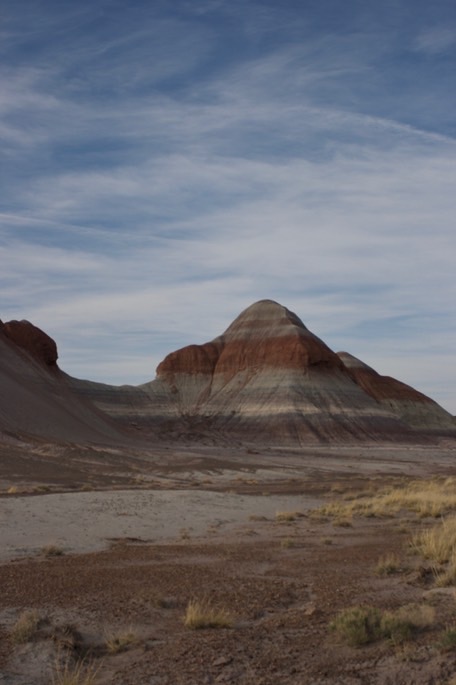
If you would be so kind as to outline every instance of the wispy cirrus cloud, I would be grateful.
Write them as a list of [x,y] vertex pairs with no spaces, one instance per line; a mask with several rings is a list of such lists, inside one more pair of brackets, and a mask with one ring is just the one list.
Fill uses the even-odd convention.
[[[144,382],[164,355],[180,345],[205,341],[220,333],[241,310],[257,299],[271,296],[297,312],[311,329],[335,348],[346,348],[384,373],[391,373],[454,408],[456,380],[447,362],[454,354],[454,200],[456,147],[452,122],[452,100],[436,97],[448,87],[449,71],[440,58],[454,59],[454,45],[447,34],[432,33],[428,20],[401,27],[402,14],[393,8],[387,22],[378,8],[371,11],[349,2],[328,25],[321,7],[249,3],[176,3],[171,13],[166,3],[133,3],[130,9],[109,11],[108,4],[63,7],[47,0],[39,12],[25,18],[11,10],[3,48],[4,66],[0,73],[0,135],[3,141],[0,202],[1,318],[30,318],[58,340],[62,367],[72,374],[110,382]],[[412,61],[426,52],[426,64]]]
[[433,27],[425,29],[417,36],[415,44],[417,50],[430,54],[436,54],[443,53],[455,47],[456,45],[456,20],[455,20],[452,27],[442,26]]

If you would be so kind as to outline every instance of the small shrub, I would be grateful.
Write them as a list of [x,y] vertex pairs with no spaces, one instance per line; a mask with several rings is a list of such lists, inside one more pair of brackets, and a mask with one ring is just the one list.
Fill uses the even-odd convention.
[[137,641],[137,636],[131,629],[124,632],[119,633],[115,633],[109,634],[106,638],[105,643],[106,651],[110,654],[116,654],[125,651],[133,644]]
[[420,532],[413,537],[412,542],[412,547],[425,558],[440,563],[445,563],[449,561],[456,552],[456,517],[452,517],[444,520],[438,525]]
[[336,632],[340,639],[352,646],[359,646],[385,638],[390,640],[395,644],[400,644],[412,638],[415,633],[432,625],[435,619],[435,612],[433,608],[427,605],[406,605],[394,611],[388,611],[382,612],[374,607],[353,607],[342,611],[330,624],[330,628]]
[[439,648],[445,651],[452,651],[456,649],[456,628],[452,627],[445,630],[442,635],[438,644]]
[[412,638],[414,630],[414,626],[412,622],[405,617],[402,617],[398,614],[394,612],[385,612],[382,616],[380,626],[381,637],[389,638],[396,646]]
[[39,485],[32,488],[32,492],[37,493],[46,493],[51,492],[51,487],[47,485]]
[[79,661],[75,664],[71,663],[69,659],[66,659],[63,664],[57,662],[54,667],[54,671],[52,675],[52,685],[95,685],[98,669],[92,664],[85,663],[84,661]]
[[357,515],[367,517],[375,517],[392,516],[403,509],[413,512],[419,517],[437,517],[456,510],[456,481],[449,479],[433,479],[427,480],[414,481],[394,487],[386,488],[372,495],[367,492],[361,493],[354,499],[352,495],[344,496],[344,502],[336,501],[330,502],[317,510],[321,515],[335,517]]
[[296,546],[296,541],[291,538],[285,538],[281,540],[281,547],[287,549],[292,548]]
[[229,611],[225,609],[213,606],[208,600],[200,601],[196,600],[192,600],[188,603],[184,618],[184,625],[189,628],[193,629],[216,628],[231,628],[233,625],[233,617]]
[[352,522],[350,518],[344,517],[339,517],[335,519],[334,518],[333,522],[333,526],[347,528],[352,526]]
[[71,650],[76,650],[81,648],[83,641],[82,636],[74,624],[68,623],[63,623],[65,624],[55,626],[51,633],[51,638],[60,650],[65,649]]
[[11,630],[10,636],[13,642],[18,643],[18,644],[27,642],[33,638],[37,631],[40,621],[40,620],[37,610],[27,610],[21,614]]
[[390,554],[380,557],[375,570],[377,575],[383,576],[392,574],[397,573],[400,569],[400,564],[399,560],[397,556],[393,554]]
[[442,570],[435,571],[436,585],[440,587],[447,587],[456,585],[456,550],[454,550],[451,557],[448,562],[445,568]]
[[49,544],[42,548],[41,552],[46,558],[60,556],[64,554],[64,550],[60,547],[58,546],[53,544]]
[[15,494],[19,493],[19,490],[17,486],[10,486],[7,491],[8,494]]
[[425,630],[432,626],[435,620],[435,609],[431,606],[427,604],[408,604],[410,605],[405,605],[396,610],[396,615],[401,619],[410,622],[413,628],[418,631]]
[[276,512],[276,521],[281,522],[290,522],[295,521],[298,515],[298,513],[296,512],[284,511],[280,511]]
[[353,607],[341,611],[337,617],[331,622],[330,627],[337,635],[340,639],[349,645],[355,647],[370,643],[378,639],[381,635],[381,611],[372,607]]

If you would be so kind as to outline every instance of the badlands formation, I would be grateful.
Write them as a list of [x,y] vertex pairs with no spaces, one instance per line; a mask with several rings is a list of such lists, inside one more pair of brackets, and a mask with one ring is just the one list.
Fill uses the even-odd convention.
[[323,444],[378,443],[433,443],[456,436],[455,419],[434,401],[410,387],[392,378],[381,376],[362,362],[346,353],[337,354],[309,330],[296,315],[276,302],[264,300],[254,304],[241,313],[222,335],[203,345],[191,345],[171,353],[158,365],[156,379],[139,386],[113,386],[72,378],[58,368],[56,342],[26,320],[0,324],[0,435],[4,440],[21,439],[146,447],[158,444],[183,442],[206,445],[301,447]]
[[[347,353],[336,354],[285,307],[266,299],[249,307],[218,337],[203,345],[191,345],[168,355],[157,368],[156,379],[142,385],[117,387],[73,378],[59,369],[56,343],[28,321],[0,323],[0,657],[0,685],[83,685],[202,685],[452,685],[456,684],[454,543],[447,563],[424,559],[415,540],[422,529],[446,525],[456,508],[455,419],[431,399],[395,379],[382,376]],[[373,632],[355,644],[333,628],[339,617],[359,615],[359,609],[381,618],[390,632]],[[185,619],[192,607],[202,610],[206,630],[194,630]],[[215,631],[211,615],[226,617]]]

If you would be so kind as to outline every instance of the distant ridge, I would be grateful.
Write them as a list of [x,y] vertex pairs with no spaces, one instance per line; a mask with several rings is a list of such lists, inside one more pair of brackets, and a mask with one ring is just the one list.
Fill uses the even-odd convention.
[[400,381],[379,375],[376,371],[346,352],[337,354],[307,328],[296,314],[272,300],[262,300],[245,309],[220,336],[202,345],[190,345],[167,355],[157,368],[157,378],[140,386],[113,386],[74,379],[60,371],[57,362],[57,347],[51,338],[27,321],[0,324],[0,430],[50,438],[115,443],[129,441],[143,444],[167,441],[195,441],[204,444],[255,444],[295,447],[316,444],[383,442],[423,443],[456,437],[456,420],[434,401]]

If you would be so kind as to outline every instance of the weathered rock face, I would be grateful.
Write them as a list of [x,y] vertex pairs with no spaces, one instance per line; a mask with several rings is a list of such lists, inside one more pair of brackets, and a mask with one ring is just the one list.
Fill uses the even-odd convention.
[[[212,430],[227,436],[273,444],[299,444],[351,440],[411,440],[412,425],[420,424],[412,418],[418,414],[416,405],[424,396],[398,382],[394,391],[396,398],[400,388],[408,403],[399,405],[396,400],[383,401],[380,394],[381,377],[377,374],[376,384],[377,392],[369,391],[367,380],[363,383],[342,355],[337,355],[321,340],[307,329],[297,316],[276,302],[264,300],[246,309],[219,338],[200,346],[193,345],[169,354],[158,367],[156,380],[142,387],[150,396],[154,416],[169,420],[185,417],[187,421],[197,422],[201,431],[203,419]],[[444,425],[434,417],[426,426],[435,428]],[[433,403],[441,412],[440,419],[445,423],[443,410]]]
[[337,354],[343,362],[348,372],[353,379],[362,389],[382,406],[393,412],[402,420],[414,427],[421,429],[454,429],[456,424],[452,415],[447,412],[429,397],[409,386],[391,377],[380,375],[373,369],[355,357],[345,352]]
[[14,321],[4,324],[0,323],[0,440],[2,433],[25,439],[32,438],[40,441],[63,442],[91,442],[104,443],[122,440],[122,435],[110,417],[103,413],[88,399],[81,398],[71,387],[57,365],[57,350],[55,342],[42,331],[26,321]]
[[206,443],[256,444],[295,447],[309,444],[369,441],[427,441],[433,435],[456,435],[455,420],[433,401],[399,381],[379,375],[372,369],[346,353],[335,354],[325,343],[307,329],[297,316],[276,302],[264,299],[243,311],[222,335],[203,345],[190,345],[168,355],[158,367],[156,379],[141,386],[112,386],[71,378],[58,370],[56,344],[45,334],[26,322],[12,322],[0,325],[0,387],[7,389],[0,397],[0,432],[6,425],[10,428],[72,440],[79,433],[87,440],[102,438],[111,442],[121,440],[127,427],[130,438],[144,446],[144,441],[194,440]]
[[53,339],[41,330],[26,320],[18,321],[13,320],[2,325],[1,332],[14,343],[29,353],[38,361],[48,366],[55,366],[58,358],[56,342]]
[[297,316],[284,307],[270,300],[264,300],[253,305],[244,311],[229,327],[223,335],[211,342],[201,346],[193,345],[184,348],[167,356],[157,369],[158,378],[172,379],[177,374],[182,373],[222,375],[225,383],[240,372],[276,368],[302,370],[319,365],[329,368],[340,369],[343,365],[338,357],[318,338],[307,329]]

